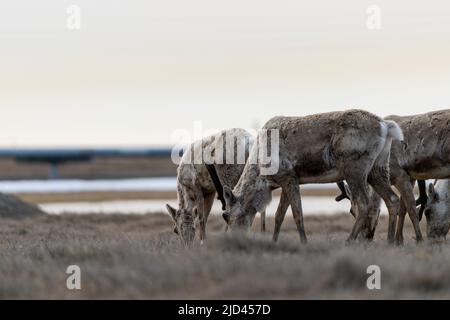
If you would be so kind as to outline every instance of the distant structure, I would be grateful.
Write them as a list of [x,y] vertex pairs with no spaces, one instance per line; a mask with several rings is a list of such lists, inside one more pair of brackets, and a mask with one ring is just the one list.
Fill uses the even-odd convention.
[[171,148],[86,148],[82,149],[72,148],[54,149],[0,149],[0,179],[22,179],[45,178],[49,179],[68,178],[82,178],[86,179],[138,177],[153,176],[171,176],[176,174],[176,167],[171,161]]

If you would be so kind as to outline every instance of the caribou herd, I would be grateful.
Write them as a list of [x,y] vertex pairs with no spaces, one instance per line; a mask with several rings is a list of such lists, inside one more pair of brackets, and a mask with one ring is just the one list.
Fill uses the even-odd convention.
[[[390,116],[383,119],[367,111],[354,109],[343,111],[316,114],[303,117],[276,117],[269,120],[255,136],[243,129],[228,129],[193,143],[185,150],[179,165],[177,179],[178,209],[167,205],[167,209],[174,222],[174,230],[186,244],[192,244],[197,235],[202,243],[206,240],[206,225],[216,194],[222,203],[223,215],[228,230],[249,230],[258,211],[261,215],[261,230],[265,232],[265,209],[272,199],[272,190],[281,189],[281,195],[276,213],[273,240],[277,240],[287,210],[290,205],[301,243],[307,243],[307,238],[303,218],[300,185],[315,183],[337,183],[342,193],[336,200],[349,199],[355,221],[347,241],[352,242],[358,239],[372,240],[377,226],[382,199],[388,210],[388,243],[403,244],[403,229],[405,216],[407,212],[413,224],[416,242],[424,241],[419,224],[423,212],[426,217],[428,239],[444,238],[450,229],[450,179],[450,160],[450,109],[409,116]],[[413,191],[416,180],[419,184],[420,196],[416,201]],[[430,179],[443,179],[429,185],[427,195],[426,182]],[[398,191],[399,197],[392,187]]]

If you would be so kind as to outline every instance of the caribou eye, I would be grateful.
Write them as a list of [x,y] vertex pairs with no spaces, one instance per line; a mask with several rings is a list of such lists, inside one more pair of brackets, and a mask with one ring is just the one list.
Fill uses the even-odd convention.
[[223,218],[228,224],[230,219],[230,214],[226,212],[225,211],[222,215]]

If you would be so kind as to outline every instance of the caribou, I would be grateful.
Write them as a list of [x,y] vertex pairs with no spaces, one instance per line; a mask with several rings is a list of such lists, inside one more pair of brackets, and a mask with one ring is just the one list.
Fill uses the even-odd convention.
[[[374,237],[376,227],[378,223],[378,219],[380,214],[381,199],[377,193],[370,188],[370,202],[368,214],[366,221],[364,225],[360,234],[360,240],[365,241],[372,241]],[[422,218],[422,216],[427,204],[428,200],[426,189],[426,184],[425,180],[418,180],[419,193],[419,197],[416,201],[416,206],[420,205],[419,214],[419,222]],[[336,183],[341,192],[341,194],[336,197],[335,201],[339,202],[345,199],[351,200],[351,193],[348,188],[344,181]],[[350,210],[350,214],[355,218],[355,214],[353,209],[351,206]]]
[[450,182],[449,178],[444,180],[439,180],[433,184],[429,184],[428,199],[425,209],[425,213],[427,224],[427,239],[433,239],[446,238],[450,228]]
[[[412,221],[416,236],[416,241],[423,241],[420,229],[419,222],[423,212],[426,207],[427,199],[425,192],[425,179],[446,179],[450,178],[450,110],[440,110],[422,114],[407,116],[389,116],[384,119],[388,120],[392,120],[398,123],[404,134],[404,142],[396,141],[392,143],[390,162],[390,181],[399,191],[401,195],[401,205],[399,213],[396,235],[396,242],[400,245],[404,243],[403,232],[403,228],[406,211],[408,213]],[[419,180],[420,197],[417,201],[414,199],[413,188],[416,180]],[[376,227],[368,222],[366,225],[370,230]],[[417,214],[416,207],[417,204],[421,204],[421,210]],[[340,195],[337,200],[342,199],[346,195]]]
[[[251,147],[255,138],[244,129],[234,128],[221,131],[215,134],[194,142],[184,152],[177,170],[177,188],[178,210],[167,204],[166,209],[174,221],[174,232],[178,234],[184,242],[188,244],[192,243],[198,231],[201,243],[206,239],[206,225],[216,194],[221,202],[224,211],[225,202],[223,195],[222,186],[235,187],[241,175]],[[265,232],[265,211],[261,211],[261,229]]]
[[271,155],[272,161],[277,163],[278,169],[274,174],[264,174],[263,170],[267,164],[255,160],[259,154],[259,143],[254,144],[242,174],[234,189],[224,185],[224,196],[226,203],[226,211],[222,214],[230,228],[249,230],[257,211],[263,210],[271,200],[271,190],[281,187],[281,198],[276,213],[273,239],[276,240],[287,209],[290,204],[301,242],[306,243],[307,239],[304,227],[300,190],[300,184],[313,183],[331,183],[345,180],[352,194],[352,202],[355,208],[356,220],[347,241],[354,241],[360,233],[367,216],[369,203],[369,185],[383,198],[389,210],[389,225],[388,238],[389,242],[394,242],[396,220],[400,204],[399,197],[392,191],[389,179],[389,160],[392,140],[403,141],[403,135],[401,129],[394,121],[384,120],[375,115],[363,110],[349,110],[318,114],[301,117],[276,117],[269,120],[258,134],[257,138],[259,142],[261,135],[274,131],[279,134],[278,152]]
[[[363,225],[363,229],[360,235],[360,240],[367,241],[372,241],[374,236],[376,227],[378,223],[379,214],[380,214],[381,199],[371,188],[370,197],[370,201],[368,217],[365,224]],[[426,180],[417,180],[419,192],[419,197],[416,201],[416,206],[420,205],[419,214],[419,221],[421,221],[423,214],[429,199],[427,194],[426,187]],[[341,194],[336,197],[335,201],[339,202],[345,199],[351,200],[351,193],[348,188],[344,181],[336,183],[341,192]],[[350,208],[350,213],[355,217],[354,213],[353,208]],[[401,207],[401,211],[403,211],[405,207]],[[414,183],[412,182],[412,183],[414,187]]]
[[[416,201],[416,205],[421,205],[419,213],[424,211],[426,218],[427,236],[428,240],[445,239],[450,227],[450,179],[443,180],[435,180],[434,184],[429,184],[428,195],[426,189],[426,180],[418,180],[420,197]],[[372,191],[371,194],[368,218],[360,235],[361,240],[372,241],[380,212],[381,198]],[[344,182],[339,182],[338,186],[341,191],[340,195],[336,197],[336,201],[340,201],[344,199],[351,199],[351,193]],[[349,212],[354,216],[352,208]]]

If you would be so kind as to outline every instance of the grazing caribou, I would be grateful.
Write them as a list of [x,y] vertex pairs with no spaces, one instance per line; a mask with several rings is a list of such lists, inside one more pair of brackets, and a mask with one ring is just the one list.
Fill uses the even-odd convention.
[[427,224],[427,235],[428,239],[434,239],[445,238],[450,228],[450,180],[446,179],[442,180],[438,180],[435,185],[431,184],[429,186],[428,197],[428,201],[425,208],[425,213]]
[[[416,212],[416,202],[414,198],[413,189],[415,180],[436,179],[446,179],[450,178],[450,110],[446,109],[412,116],[389,116],[384,119],[396,121],[404,133],[404,142],[394,141],[392,145],[390,163],[390,177],[391,183],[399,190],[402,200],[398,220],[396,236],[396,241],[399,245],[403,243],[403,228],[406,211],[408,212],[414,227],[417,241],[422,240],[419,223],[421,217]],[[424,190],[424,181],[419,181],[419,189],[421,189],[421,196],[418,201],[422,206],[420,214],[423,212],[425,198],[423,188]]]
[[[427,225],[427,238],[432,240],[435,239],[445,239],[450,227],[450,179],[445,179],[443,180],[436,180],[434,184],[429,185],[428,195],[423,196],[422,186],[419,186],[421,197],[416,201],[416,205],[422,204],[423,199],[426,197],[426,202],[423,208],[426,217]],[[360,235],[363,240],[372,240],[380,211],[380,202],[381,198],[373,192],[371,192],[371,203],[367,220]],[[342,192],[336,199],[336,201],[340,201],[343,199],[351,199],[351,193],[344,182],[340,182],[338,185]],[[425,180],[418,180],[426,189]],[[350,214],[354,215],[352,210],[350,210]]]
[[[213,204],[216,192],[223,203],[223,211],[225,203],[223,199],[223,194],[219,186],[227,186],[234,187],[238,181],[244,168],[249,152],[254,140],[253,136],[244,129],[235,128],[226,130],[192,143],[184,153],[177,171],[177,184],[178,210],[167,204],[166,207],[174,222],[174,232],[180,235],[184,243],[192,243],[198,229],[201,242],[206,238],[206,223]],[[265,231],[265,212],[261,212],[262,231]]]
[[[362,241],[372,241],[374,236],[375,230],[378,223],[378,219],[380,214],[381,204],[381,197],[372,189],[374,188],[369,187],[369,201],[367,217],[365,222],[362,227],[358,238]],[[336,199],[338,202],[344,199],[352,200],[352,194],[347,185],[343,182],[336,183],[341,191],[341,193]],[[354,211],[353,204],[349,212],[356,218]]]
[[389,158],[392,140],[403,140],[402,131],[394,121],[384,120],[375,115],[363,110],[349,110],[345,111],[317,114],[304,117],[276,117],[269,120],[258,134],[258,142],[263,134],[277,130],[279,137],[279,151],[271,156],[272,161],[277,162],[279,167],[276,173],[269,175],[261,174],[264,165],[255,160],[259,154],[259,143],[255,143],[250,153],[249,159],[239,180],[233,191],[230,187],[224,186],[224,194],[227,209],[223,216],[231,228],[249,229],[257,211],[263,210],[271,200],[271,190],[281,187],[282,192],[275,220],[274,241],[277,237],[288,206],[291,206],[301,242],[306,243],[307,239],[304,227],[299,184],[311,183],[330,183],[346,180],[353,196],[352,198],[357,218],[350,235],[347,241],[355,241],[366,219],[369,202],[368,182],[385,202],[389,210],[389,225],[388,240],[393,243],[395,232],[395,225],[399,207],[399,197],[392,191],[389,181]]
[[[360,239],[363,240],[372,241],[374,236],[375,230],[378,223],[378,218],[380,213],[381,199],[378,194],[374,192],[370,188],[370,201],[368,217],[365,224],[364,224],[360,235]],[[419,214],[419,222],[422,218],[422,216],[427,204],[428,200],[426,189],[426,184],[425,180],[418,180],[419,193],[419,197],[416,201],[416,206],[420,205]],[[344,181],[336,183],[341,192],[341,194],[336,197],[335,201],[339,202],[345,199],[351,200],[351,193],[348,188]],[[352,207],[349,212],[355,217],[354,211]]]

